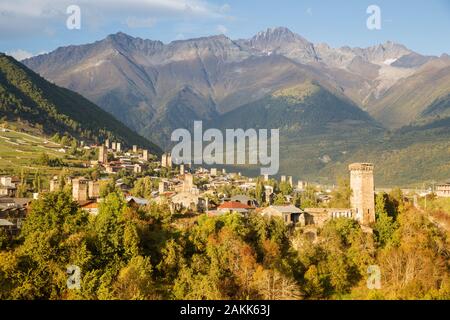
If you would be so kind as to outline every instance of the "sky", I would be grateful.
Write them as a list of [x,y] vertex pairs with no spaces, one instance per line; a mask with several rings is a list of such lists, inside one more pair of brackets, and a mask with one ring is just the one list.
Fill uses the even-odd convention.
[[[248,38],[270,27],[286,27],[315,43],[326,43],[333,47],[347,46],[356,47],[366,47],[389,41],[400,43],[421,54],[432,55],[450,54],[450,0],[315,0],[151,0],[0,0],[0,52],[6,52],[19,59],[42,53],[49,52],[61,46],[90,43],[104,38],[108,35],[121,31],[133,36],[166,42],[219,34],[224,34],[232,39]],[[366,23],[371,14],[366,12],[370,5],[377,5],[380,10],[381,29],[370,30]],[[80,20],[72,20],[74,11],[67,9],[74,5],[78,6],[80,13]],[[80,21],[79,28],[67,27],[67,20],[71,22]]]

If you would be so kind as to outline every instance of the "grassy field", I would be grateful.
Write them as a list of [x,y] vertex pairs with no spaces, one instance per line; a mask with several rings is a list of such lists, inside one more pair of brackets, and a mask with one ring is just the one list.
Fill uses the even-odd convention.
[[38,163],[38,159],[44,152],[51,158],[61,158],[69,167],[65,167],[69,174],[82,175],[87,169],[82,167],[83,161],[71,157],[67,157],[65,152],[61,151],[63,146],[50,140],[34,128],[29,126],[13,125],[9,124],[6,129],[0,125],[0,174],[10,174],[20,176],[23,172],[28,180],[32,179],[35,174],[39,173],[44,188],[48,188],[48,182],[51,177],[60,173],[62,168],[45,166]]
[[425,204],[425,198],[421,198],[419,202],[421,208],[426,208],[426,210],[435,211],[441,211],[446,213],[450,215],[450,198],[436,198],[431,200],[429,199],[428,198]]
[[0,129],[0,169],[8,171],[12,169],[23,168],[33,170],[40,169],[36,164],[37,159],[42,153],[46,153],[51,157],[63,158],[64,153],[57,150],[61,149],[61,146],[42,137],[37,136],[22,132],[13,131],[9,129]]

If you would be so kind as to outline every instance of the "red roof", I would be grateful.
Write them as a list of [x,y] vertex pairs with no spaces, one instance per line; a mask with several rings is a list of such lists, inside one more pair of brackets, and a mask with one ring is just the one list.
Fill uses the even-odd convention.
[[246,204],[244,204],[240,202],[228,201],[230,202],[225,202],[218,207],[218,209],[250,209],[253,207],[251,207]]

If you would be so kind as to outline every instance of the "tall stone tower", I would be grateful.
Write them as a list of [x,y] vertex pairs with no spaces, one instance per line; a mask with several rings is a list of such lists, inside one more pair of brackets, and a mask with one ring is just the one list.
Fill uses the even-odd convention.
[[73,179],[72,182],[72,196],[75,201],[87,201],[88,199],[88,181],[84,179],[80,178],[78,179]]
[[191,192],[194,187],[195,187],[194,183],[194,179],[192,174],[185,174],[183,184],[183,191],[186,192]]
[[101,163],[106,164],[108,161],[108,150],[106,146],[105,145],[101,145],[99,148],[99,157],[98,161]]
[[352,190],[352,194],[350,200],[355,219],[363,225],[368,225],[375,222],[375,216],[374,183],[373,172],[374,168],[373,164],[367,163],[354,163],[349,166],[350,174],[350,186]]
[[99,181],[89,181],[88,184],[88,195],[89,199],[96,199],[100,197],[100,185]]
[[148,161],[149,157],[148,156],[148,151],[149,150],[145,149],[143,150],[142,151],[142,158],[144,161]]
[[171,168],[172,168],[172,163],[171,154],[163,154],[162,156],[161,165],[162,167]]

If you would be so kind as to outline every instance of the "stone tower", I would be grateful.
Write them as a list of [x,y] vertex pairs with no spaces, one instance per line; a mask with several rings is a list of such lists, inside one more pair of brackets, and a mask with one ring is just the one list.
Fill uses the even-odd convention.
[[292,176],[288,176],[288,181],[290,186],[293,187],[293,177]]
[[172,161],[171,154],[168,154],[167,157],[167,168],[172,168]]
[[183,191],[186,192],[191,192],[194,187],[195,187],[194,183],[194,179],[192,174],[185,174],[183,184]]
[[161,157],[161,167],[166,167],[167,165],[167,154],[163,154]]
[[349,166],[350,174],[350,186],[352,190],[352,193],[350,201],[354,216],[357,221],[363,225],[368,225],[375,222],[375,216],[374,183],[373,172],[374,168],[373,164],[367,163],[354,163]]
[[162,167],[171,168],[172,168],[172,163],[171,154],[163,154],[162,156],[161,165]]
[[54,176],[50,181],[50,192],[55,192],[60,190],[60,185],[61,187],[58,176]]
[[144,149],[143,152],[143,157],[142,157],[144,161],[149,161],[149,153],[147,149]]
[[88,181],[84,179],[80,178],[81,179],[73,179],[72,182],[72,196],[75,201],[87,201],[88,199]]
[[100,197],[100,183],[97,181],[89,181],[88,184],[88,193],[89,199],[96,199]]
[[101,145],[99,148],[99,157],[98,161],[101,163],[106,164],[108,161],[108,150],[106,146],[105,145]]

